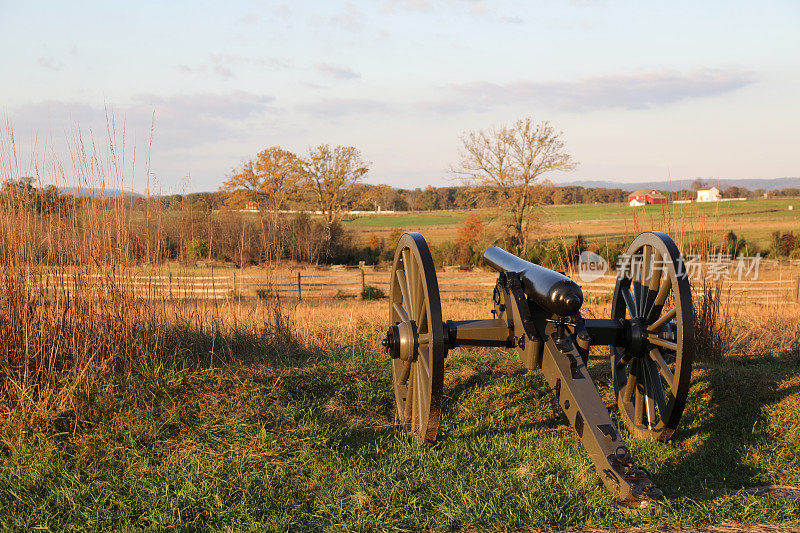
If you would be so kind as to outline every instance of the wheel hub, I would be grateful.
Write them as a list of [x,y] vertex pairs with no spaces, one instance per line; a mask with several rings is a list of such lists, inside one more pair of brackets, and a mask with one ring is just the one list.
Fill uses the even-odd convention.
[[634,357],[641,358],[647,353],[647,331],[643,319],[638,317],[630,320],[630,340],[628,352]]
[[399,359],[404,361],[417,359],[419,346],[418,333],[416,324],[412,321],[406,321],[390,326],[385,337],[382,341],[382,345],[392,359]]

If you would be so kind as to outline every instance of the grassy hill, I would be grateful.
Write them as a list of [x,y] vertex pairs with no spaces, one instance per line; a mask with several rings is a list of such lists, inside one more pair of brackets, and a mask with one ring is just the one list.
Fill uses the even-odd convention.
[[[537,212],[536,235],[543,238],[557,237],[572,238],[577,234],[597,238],[617,238],[632,235],[640,230],[668,228],[690,234],[700,232],[725,232],[731,230],[748,240],[767,247],[772,231],[800,231],[800,199],[759,199],[755,200],[724,202],[653,205],[633,208],[625,204],[594,204],[543,206]],[[355,217],[345,220],[345,225],[365,240],[371,233],[384,238],[394,231],[421,231],[432,243],[455,239],[457,228],[467,213],[474,212],[488,223],[499,222],[500,216],[496,210],[478,210],[474,211],[437,211]]]

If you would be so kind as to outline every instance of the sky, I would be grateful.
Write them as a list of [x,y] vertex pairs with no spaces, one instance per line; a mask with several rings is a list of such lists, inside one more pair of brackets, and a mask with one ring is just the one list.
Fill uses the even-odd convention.
[[511,123],[525,117],[549,121],[563,133],[568,150],[580,164],[575,171],[545,176],[555,182],[590,180],[641,181],[692,178],[770,178],[800,175],[800,1],[717,2],[413,0],[266,2],[102,1],[49,2],[0,0],[0,109],[22,152],[47,146],[68,160],[66,141],[79,129],[84,138],[104,139],[111,116],[119,138],[124,130],[126,147],[150,173],[135,170],[125,187],[162,193],[216,190],[232,170],[264,148],[279,145],[300,154],[321,143],[357,146],[372,166],[366,181],[407,188],[455,183],[449,168],[457,162],[462,132]]

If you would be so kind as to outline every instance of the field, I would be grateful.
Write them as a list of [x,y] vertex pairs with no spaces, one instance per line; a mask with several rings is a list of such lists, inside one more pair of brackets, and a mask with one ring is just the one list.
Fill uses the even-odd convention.
[[[19,530],[48,529],[108,530],[112,529],[255,530],[498,530],[641,526],[695,526],[724,523],[787,523],[800,519],[800,501],[760,499],[745,490],[764,485],[800,485],[800,309],[777,310],[769,307],[737,317],[742,329],[736,357],[696,365],[690,402],[681,428],[670,443],[638,442],[626,436],[638,461],[649,469],[666,496],[660,504],[635,512],[619,509],[600,483],[574,433],[553,403],[540,371],[526,372],[508,352],[482,349],[453,351],[446,362],[444,427],[436,446],[426,449],[400,436],[395,429],[388,359],[378,348],[387,313],[385,302],[306,303],[282,309],[255,299],[247,302],[193,307],[189,314],[211,327],[180,334],[190,342],[183,351],[149,349],[124,371],[96,383],[56,415],[42,415],[36,425],[24,424],[20,411],[3,418],[0,463],[0,527]],[[486,302],[446,301],[444,316],[458,319],[487,317]],[[591,370],[609,407],[612,403],[606,352],[593,353]],[[601,317],[608,311],[603,305],[586,310]]]
[[[726,233],[731,230],[741,237],[765,247],[769,244],[771,232],[788,231],[800,232],[800,199],[790,199],[765,199],[704,203],[654,205],[632,208],[625,204],[543,206],[538,211],[538,221],[534,233],[537,238],[573,238],[578,234],[598,240],[628,237],[641,230],[665,226],[678,220],[682,229],[688,234],[700,232]],[[456,229],[468,211],[439,211],[354,218],[346,221],[345,226],[357,233],[363,241],[372,234],[386,238],[395,230],[422,232],[433,243],[456,239]],[[497,213],[489,210],[475,211],[489,224],[497,220]]]
[[[693,527],[714,524],[800,524],[800,500],[758,497],[753,491],[764,485],[800,485],[800,311],[796,265],[772,261],[762,284],[725,298],[696,341],[704,345],[681,428],[670,443],[636,442],[623,432],[638,462],[649,469],[666,498],[640,511],[621,510],[602,486],[576,436],[556,406],[540,372],[526,372],[512,354],[499,350],[455,350],[448,356],[442,429],[437,445],[424,448],[397,433],[388,358],[379,347],[389,317],[387,300],[359,301],[361,283],[386,283],[386,267],[321,271],[307,263],[270,260],[243,269],[199,267],[163,254],[168,230],[190,243],[197,225],[211,226],[215,218],[196,213],[176,230],[171,219],[148,204],[146,220],[134,221],[124,206],[93,201],[47,204],[28,188],[11,188],[0,200],[0,529],[11,530],[361,531],[484,530]],[[730,228],[753,240],[767,239],[773,228],[784,232],[799,229],[788,202],[763,200],[700,206],[672,206],[631,212],[627,206],[547,207],[541,213],[542,236],[567,237],[581,231],[590,244],[652,228],[674,230],[678,239],[704,229],[715,247]],[[433,241],[451,240],[465,212],[444,212],[354,219],[346,224],[362,237],[409,229],[420,230]],[[440,275],[449,297],[462,286],[489,291],[493,277],[477,269],[466,274],[454,269]],[[589,366],[613,418],[619,415],[612,398],[607,353],[597,349]],[[489,318],[488,300],[445,300],[445,319]],[[609,317],[609,288],[588,286],[584,317]],[[283,283],[284,298],[278,302],[261,282],[270,277]],[[227,237],[244,245],[246,225],[234,221]],[[298,273],[305,281],[303,301],[292,300]],[[104,183],[101,167],[86,163],[92,182]],[[334,299],[308,300],[326,289]],[[337,285],[321,275],[340,274]],[[207,284],[197,294],[194,282]]]

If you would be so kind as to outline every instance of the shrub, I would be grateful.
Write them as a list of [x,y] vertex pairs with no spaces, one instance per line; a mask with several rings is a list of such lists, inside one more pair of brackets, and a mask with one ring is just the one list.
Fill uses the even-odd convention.
[[458,247],[457,263],[461,265],[473,265],[477,246],[484,236],[485,230],[485,226],[479,216],[472,213],[467,214],[462,223],[457,230],[457,238],[455,242]]
[[384,291],[377,287],[369,285],[365,285],[361,292],[361,300],[375,300],[382,299],[386,297]]
[[708,285],[704,283],[701,295],[696,301],[694,310],[695,320],[695,343],[697,359],[722,359],[728,352],[732,345],[732,340],[729,320],[730,314],[727,309],[721,309],[722,290],[720,285]]
[[437,245],[430,246],[433,261],[435,266],[438,268],[448,265],[452,265],[457,263],[459,254],[459,249],[457,245],[451,241],[446,241]]
[[188,252],[189,258],[195,260],[204,258],[208,257],[210,248],[207,240],[199,238],[194,238],[189,242],[188,247]]

